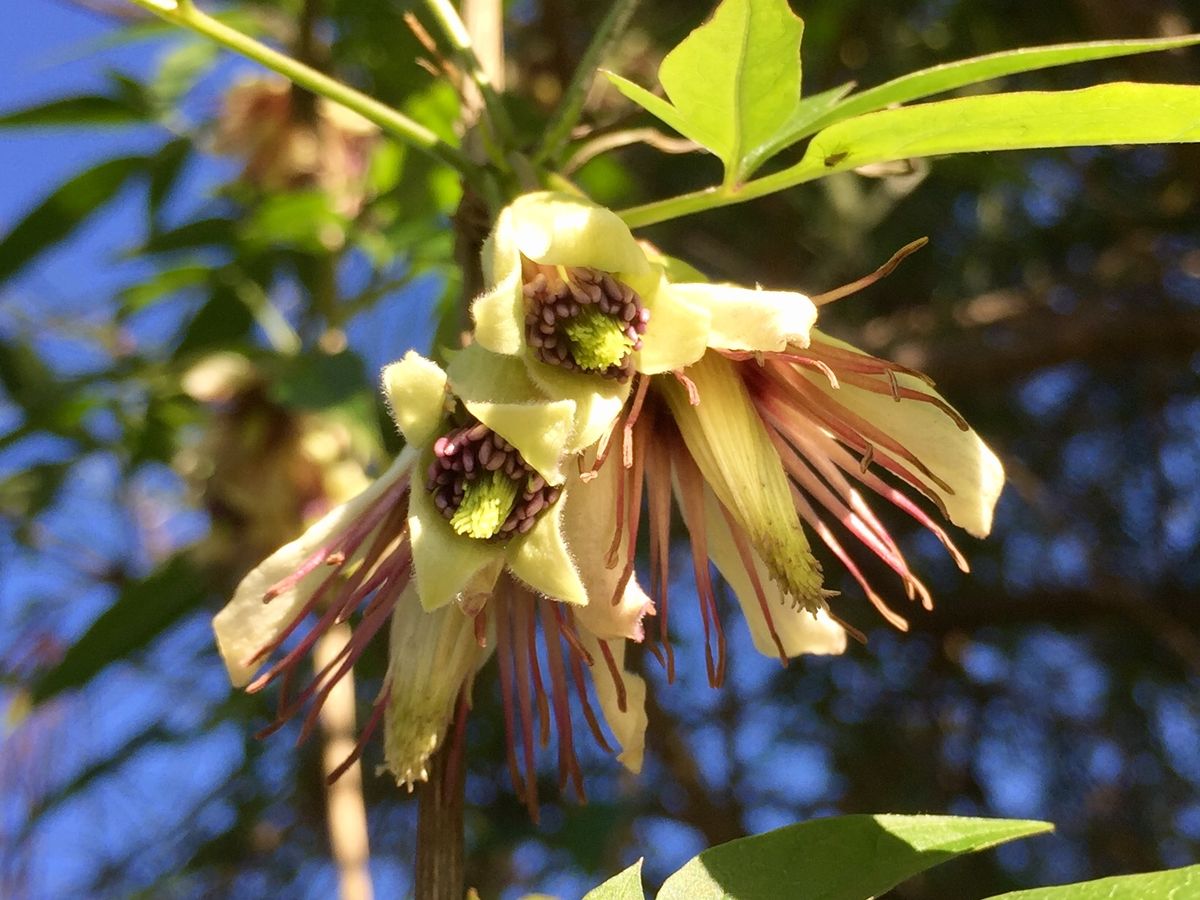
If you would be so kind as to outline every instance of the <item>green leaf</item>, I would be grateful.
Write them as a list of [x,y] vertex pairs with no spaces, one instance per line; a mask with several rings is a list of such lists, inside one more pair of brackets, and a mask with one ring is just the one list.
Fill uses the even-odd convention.
[[768,142],[764,143],[758,150],[745,161],[747,175],[751,174],[757,166],[792,144],[818,130],[818,124],[853,88],[855,83],[849,82],[839,86],[801,100],[791,117]]
[[839,171],[881,162],[956,153],[1077,146],[1190,142],[1200,140],[1200,86],[1114,83],[1074,91],[1012,93],[967,97],[876,112],[831,126],[816,135],[799,164],[768,179],[787,180],[789,175]]
[[721,897],[742,900],[771,900],[784,896],[796,900],[861,900],[882,894],[909,877],[963,853],[985,849],[1004,842],[1052,830],[1053,826],[1046,822],[938,816],[854,815],[810,821],[726,843],[702,852],[666,880],[657,900],[716,900]]
[[1070,64],[1184,47],[1200,43],[1200,34],[1154,39],[1084,42],[1015,49],[948,63],[908,74],[853,96],[836,106],[826,118],[817,124],[821,127],[852,117],[985,81],[1009,75]]
[[1150,873],[1113,877],[1081,883],[1011,892],[993,897],[988,900],[1179,900],[1200,895],[1200,864],[1187,867]]
[[223,284],[216,287],[208,301],[204,304],[186,327],[174,354],[176,360],[200,351],[236,343],[245,337],[254,324],[253,314],[234,289],[228,285]]
[[218,217],[192,220],[173,229],[153,232],[137,252],[141,254],[148,253],[162,253],[217,245],[226,246],[233,244],[234,230],[234,223],[229,219]]
[[156,219],[175,186],[192,151],[192,142],[184,137],[166,142],[150,160],[150,179],[148,193],[148,210],[152,219]]
[[372,386],[362,359],[350,350],[333,355],[319,352],[301,354],[282,360],[283,369],[271,387],[271,398],[294,409],[313,410],[325,409],[340,406]]
[[672,107],[639,88],[630,91],[631,83],[611,75],[614,86],[667,123],[714,153],[726,164],[726,183],[740,181],[796,110],[801,88],[800,44],[804,22],[792,12],[786,0],[723,0],[711,17],[668,53],[659,69],[659,77]]
[[643,859],[639,858],[635,863],[617,875],[609,879],[586,894],[582,900],[644,900],[645,896],[642,884],[641,871]]
[[63,240],[117,194],[132,177],[145,171],[147,162],[144,157],[121,157],[106,161],[75,176],[59,187],[0,240],[0,282],[10,279],[43,252]]
[[212,274],[211,268],[201,264],[187,264],[157,271],[145,281],[131,286],[122,291],[119,297],[120,309],[119,316],[123,317],[151,305],[180,291],[205,285]]
[[99,616],[82,637],[71,646],[59,663],[36,678],[31,692],[34,702],[41,703],[62,692],[82,685],[111,663],[125,658],[144,647],[171,625],[200,604],[204,596],[203,578],[184,557],[174,557],[145,579],[126,586],[112,606]]
[[219,56],[219,48],[214,42],[204,40],[182,42],[165,54],[149,87],[149,91],[156,105],[165,109],[176,103],[190,91],[200,77],[215,63]]
[[271,195],[262,201],[243,224],[240,234],[253,247],[286,246],[317,254],[328,252],[330,245],[336,246],[343,236],[347,223],[345,217],[336,212],[329,194],[320,188]]
[[58,99],[17,110],[0,113],[0,127],[42,127],[120,125],[145,121],[144,111],[122,99],[101,95],[81,95]]

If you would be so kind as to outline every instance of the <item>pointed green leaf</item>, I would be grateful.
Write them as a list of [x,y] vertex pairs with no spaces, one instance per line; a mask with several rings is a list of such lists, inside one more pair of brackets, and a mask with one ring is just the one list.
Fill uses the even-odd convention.
[[184,137],[168,141],[150,160],[150,180],[148,194],[148,210],[152,218],[156,218],[175,187],[186,163],[191,156],[193,143]]
[[902,76],[879,86],[854,95],[835,107],[813,130],[856,116],[1004,76],[1076,63],[1185,47],[1200,43],[1200,34],[1156,39],[1083,42],[1025,48],[995,53],[939,65]]
[[1052,830],[1053,826],[1045,822],[939,816],[854,815],[809,821],[723,844],[701,853],[666,880],[657,900],[773,900],[782,896],[798,900],[861,900],[882,894],[915,874],[963,853],[985,849],[1004,842]]
[[725,163],[727,184],[741,180],[774,136],[794,114],[800,96],[801,72],[799,49],[804,22],[792,12],[786,0],[723,0],[710,19],[696,29],[664,58],[658,75],[673,108],[669,113],[664,102],[623,80],[610,76],[618,89],[691,139],[706,147]]
[[69,649],[59,663],[36,678],[31,692],[34,701],[40,703],[66,690],[81,686],[108,665],[144,647],[185,614],[198,607],[204,595],[203,578],[184,557],[175,557],[149,576],[125,587],[113,605],[98,617],[88,630]]
[[145,120],[144,112],[122,99],[101,95],[82,95],[58,99],[17,110],[0,113],[0,127],[42,127],[120,125],[134,123]]
[[749,175],[760,164],[802,138],[818,130],[820,121],[824,119],[829,111],[836,108],[838,104],[854,87],[854,82],[849,82],[801,100],[792,115],[768,142],[763,144],[745,159],[745,174]]
[[75,176],[59,187],[0,240],[0,282],[10,279],[43,252],[67,237],[80,225],[116,195],[132,177],[146,170],[146,160],[142,157],[121,157],[106,161]]
[[1191,142],[1200,140],[1200,86],[1112,83],[1075,91],[1010,93],[968,97],[876,112],[831,126],[815,136],[799,164],[767,179],[787,180],[789,175],[804,174],[804,180],[825,173],[856,168],[867,164],[955,153],[1077,146]]
[[584,896],[582,900],[644,900],[645,895],[642,884],[641,870],[643,859],[639,858],[634,864],[590,891]]
[[1187,867],[1150,873],[1113,877],[1081,883],[1011,892],[993,897],[988,900],[1184,900],[1184,898],[1200,896],[1200,864]]
[[254,324],[253,314],[234,289],[226,284],[220,284],[215,287],[210,298],[199,310],[185,328],[174,354],[174,359],[180,359],[203,350],[221,347],[241,341],[250,331]]

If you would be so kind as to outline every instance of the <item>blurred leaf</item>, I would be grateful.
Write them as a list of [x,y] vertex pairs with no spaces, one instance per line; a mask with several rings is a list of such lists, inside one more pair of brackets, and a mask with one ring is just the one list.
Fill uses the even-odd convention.
[[106,161],[73,177],[59,187],[0,240],[0,282],[8,280],[43,252],[65,239],[79,226],[116,195],[130,179],[146,170],[147,160],[143,157],[121,157]]
[[202,286],[208,282],[212,274],[211,267],[198,264],[185,264],[177,267],[162,269],[152,274],[147,280],[131,286],[122,291],[119,296],[121,316],[125,316],[151,305],[182,290]]
[[1200,43],[1200,35],[1152,39],[1085,42],[1016,49],[948,63],[904,75],[879,86],[854,95],[836,106],[816,127],[824,127],[834,122],[1000,77],[1075,63],[1186,47]]
[[586,894],[582,900],[644,900],[645,894],[642,885],[641,871],[643,859],[639,858],[635,863],[617,875],[609,879]]
[[215,245],[227,246],[233,243],[234,235],[234,223],[229,219],[218,217],[193,220],[173,229],[154,232],[140,249],[140,253],[162,253]]
[[176,185],[185,165],[192,153],[192,142],[185,138],[179,138],[168,142],[150,159],[150,178],[148,194],[148,211],[153,219],[157,218],[163,205]]
[[194,86],[196,82],[213,64],[219,56],[219,47],[209,40],[192,40],[180,43],[163,56],[149,87],[149,91],[156,105],[162,109],[167,109],[176,104]]
[[46,365],[32,348],[22,343],[0,341],[0,382],[11,399],[24,408],[32,407],[57,391],[57,380],[52,370]]
[[698,855],[666,880],[657,900],[714,900],[731,897],[740,900],[773,900],[782,896],[799,900],[857,900],[877,896],[919,872],[964,853],[985,849],[1010,840],[1050,831],[1054,827],[1046,822],[940,816],[855,815],[813,820],[719,845]]
[[338,406],[350,400],[365,389],[373,389],[373,379],[368,379],[364,363],[357,354],[347,351],[333,355],[317,352],[300,355],[285,360],[285,367],[271,387],[271,396],[276,401],[293,408],[314,410]]
[[1075,91],[1010,93],[967,97],[875,112],[831,126],[815,135],[800,163],[753,183],[778,189],[832,173],[876,163],[956,153],[1059,147],[1200,141],[1200,86],[1115,83]]
[[328,193],[319,189],[273,194],[262,201],[242,225],[240,234],[249,243],[258,247],[285,246],[316,254],[327,252],[330,246],[340,243],[346,227],[346,219],[335,211]]
[[145,110],[130,104],[124,99],[101,95],[82,95],[59,99],[13,111],[0,113],[0,127],[37,127],[118,125],[140,122],[146,119]]
[[174,354],[176,359],[186,356],[201,350],[237,343],[248,334],[254,323],[252,312],[239,298],[235,290],[227,285],[218,285],[211,296],[187,325]]
[[0,481],[0,513],[19,523],[18,527],[31,522],[32,518],[48,506],[54,499],[65,478],[71,469],[71,463],[67,462],[33,464]]
[[36,677],[32,689],[34,702],[41,703],[64,691],[81,686],[111,663],[125,658],[144,647],[171,625],[200,604],[204,596],[204,579],[191,563],[181,556],[175,556],[144,579],[125,586],[116,600],[67,651],[60,663]]
[[1158,872],[1113,877],[1081,883],[1011,892],[989,898],[989,900],[1183,900],[1187,898],[1200,896],[1200,864],[1188,867]]

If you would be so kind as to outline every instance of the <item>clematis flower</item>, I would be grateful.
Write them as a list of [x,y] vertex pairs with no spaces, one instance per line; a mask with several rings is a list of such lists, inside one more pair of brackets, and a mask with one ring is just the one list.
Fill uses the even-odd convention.
[[[802,652],[835,653],[845,648],[845,631],[828,607],[821,571],[804,528],[806,524],[861,583],[869,598],[897,625],[904,622],[888,609],[841,543],[839,532],[855,537],[899,574],[909,595],[929,602],[928,593],[861,495],[864,487],[903,509],[940,538],[963,568],[966,562],[942,529],[895,485],[898,481],[928,498],[943,514],[975,535],[986,535],[1004,474],[995,456],[922,375],[862,353],[814,330],[818,306],[804,294],[707,283],[696,270],[637,242],[615,214],[579,198],[548,192],[523,196],[502,212],[483,253],[490,289],[473,305],[477,341],[490,350],[521,359],[532,379],[550,396],[571,398],[576,404],[576,446],[598,442],[593,465],[581,477],[608,480],[603,493],[615,505],[613,536],[603,566],[616,572],[614,598],[633,573],[635,540],[646,499],[654,599],[669,678],[675,671],[669,639],[669,538],[673,495],[690,536],[711,683],[720,684],[724,670],[724,644],[708,563],[713,562],[737,595],[758,649],[786,660]],[[609,449],[620,444],[619,462],[609,462]]]
[[[573,610],[588,597],[563,539],[564,480],[562,451],[575,417],[572,400],[545,401],[533,388],[520,365],[477,349],[458,353],[448,372],[413,352],[385,370],[383,378],[393,416],[408,445],[389,470],[361,494],[326,514],[301,537],[278,550],[243,579],[230,603],[213,619],[218,645],[234,685],[254,691],[281,680],[278,713],[271,732],[309,703],[300,738],[307,736],[328,693],[390,619],[390,662],[384,682],[351,763],[383,720],[386,764],[402,785],[425,779],[427,758],[442,744],[456,715],[465,717],[474,678],[494,650],[499,652],[512,759],[518,738],[525,743],[525,776],[513,764],[514,782],[535,810],[530,736],[536,724],[544,739],[553,723],[559,729],[561,771],[581,788],[571,740],[568,686],[573,683],[590,728],[608,746],[588,703],[586,671],[593,671],[593,690],[621,749],[621,761],[634,771],[641,767],[644,687],[638,677],[623,671],[624,633],[641,625],[625,618],[619,627],[609,620],[622,604],[592,615],[578,629]],[[299,669],[322,632],[354,616],[358,617],[346,649],[297,692]],[[541,678],[534,635],[535,620],[542,622],[549,690]],[[650,603],[634,580],[623,587],[630,604],[646,612]]]

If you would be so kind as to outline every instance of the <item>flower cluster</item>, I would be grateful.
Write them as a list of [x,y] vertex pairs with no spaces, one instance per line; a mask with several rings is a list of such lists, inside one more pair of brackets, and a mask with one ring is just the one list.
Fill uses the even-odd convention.
[[[645,682],[624,668],[625,642],[647,640],[644,618],[656,617],[649,645],[673,680],[676,665],[670,638],[670,534],[676,512],[688,532],[710,683],[724,680],[726,652],[710,561],[736,594],[758,651],[785,661],[803,653],[840,653],[847,639],[809,540],[813,535],[840,561],[890,622],[905,626],[863,574],[844,540],[853,537],[897,573],[908,595],[929,605],[929,593],[864,497],[875,493],[936,534],[964,570],[966,562],[934,519],[901,489],[906,486],[971,534],[985,536],[1005,476],[995,456],[921,374],[862,352],[815,329],[818,306],[804,294],[708,283],[697,271],[637,241],[614,213],[571,195],[537,193],[521,196],[500,213],[482,256],[488,290],[473,303],[474,339],[443,368],[413,353],[384,370],[384,389],[407,448],[384,477],[253,570],[214,624],[233,682],[244,686],[276,650],[287,649],[251,686],[281,678],[279,721],[324,695],[390,617],[390,668],[366,732],[384,720],[386,763],[402,784],[425,778],[425,763],[468,707],[473,678],[494,651],[498,658],[512,777],[519,794],[536,810],[535,744],[557,728],[561,777],[582,793],[571,728],[571,690],[597,742],[610,746],[591,703],[593,694],[627,768],[638,771],[643,749]],[[347,650],[297,692],[295,672],[320,630],[357,612],[358,624]],[[636,578],[636,548],[644,525],[650,556],[648,594]]]

